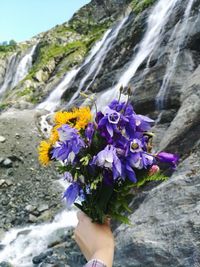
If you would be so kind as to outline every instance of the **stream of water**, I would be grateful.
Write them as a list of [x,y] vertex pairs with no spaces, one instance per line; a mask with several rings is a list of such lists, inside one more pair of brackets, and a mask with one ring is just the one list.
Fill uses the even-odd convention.
[[0,89],[0,97],[8,90],[14,88],[19,82],[25,78],[29,71],[32,65],[32,58],[34,53],[37,46],[37,44],[36,43],[33,47],[28,49],[25,55],[21,58],[18,57],[20,56],[16,53],[15,53],[9,58],[5,75],[4,81]]

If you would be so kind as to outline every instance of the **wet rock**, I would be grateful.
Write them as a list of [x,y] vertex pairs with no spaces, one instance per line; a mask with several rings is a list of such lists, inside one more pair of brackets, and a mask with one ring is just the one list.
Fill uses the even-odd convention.
[[6,246],[0,243],[0,251],[4,249],[5,247]]
[[36,209],[41,213],[49,209],[49,205],[47,204],[43,204],[41,205]]
[[25,209],[27,211],[31,213],[32,212],[37,209],[36,208],[36,207],[32,205],[30,205],[30,204],[26,206]]
[[47,210],[43,212],[38,218],[38,222],[51,221],[53,219],[53,215],[51,210]]
[[52,233],[50,237],[49,236],[49,241],[48,248],[51,248],[63,242],[64,242],[66,234],[67,234],[68,230],[67,228],[63,228],[59,229]]
[[17,233],[17,237],[21,235],[26,235],[30,233],[32,231],[28,229],[26,230],[24,230]]
[[8,262],[6,262],[4,261],[0,263],[0,267],[15,267],[13,265]]
[[47,256],[46,253],[41,253],[40,255],[36,256],[32,259],[32,261],[34,264],[38,264],[42,262]]
[[32,214],[29,214],[29,222],[33,223],[37,222],[37,217]]

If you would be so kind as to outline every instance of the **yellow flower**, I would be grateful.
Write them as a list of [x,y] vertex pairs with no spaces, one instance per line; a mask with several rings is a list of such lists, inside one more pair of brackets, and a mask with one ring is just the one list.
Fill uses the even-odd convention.
[[50,161],[49,150],[50,152],[51,144],[49,142],[45,141],[41,141],[41,142],[38,148],[39,154],[39,160],[42,165],[48,165]]
[[89,107],[81,107],[77,112],[77,120],[75,126],[76,129],[78,130],[85,129],[85,128],[87,125],[92,119],[92,115]]
[[82,107],[78,109],[74,109],[70,112],[65,112],[67,111],[61,112],[63,111],[56,112],[54,117],[54,121],[59,127],[63,125],[63,124],[67,124],[77,129],[78,130],[84,129],[91,120],[92,119],[92,115],[89,107]]
[[59,139],[59,135],[57,130],[60,126],[61,128],[61,125],[56,125],[56,127],[55,125],[51,131],[50,138],[49,137],[49,141],[53,146]]
[[65,112],[59,111],[55,113],[54,117],[54,121],[56,124],[60,124],[61,125],[65,124],[71,120],[72,119],[74,119],[74,115],[73,112],[69,112],[63,111]]

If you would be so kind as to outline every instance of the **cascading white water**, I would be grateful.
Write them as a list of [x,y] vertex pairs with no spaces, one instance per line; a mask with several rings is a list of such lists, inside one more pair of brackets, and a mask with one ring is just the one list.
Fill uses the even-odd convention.
[[13,78],[13,71],[15,68],[16,63],[17,59],[17,53],[13,53],[15,54],[11,55],[8,61],[5,75],[4,81],[1,87],[0,88],[0,97],[1,97],[8,87],[9,88],[11,86]]
[[28,73],[32,65],[32,58],[35,50],[37,46],[37,44],[27,51],[27,53],[21,58],[20,62],[17,53],[14,53],[10,58],[7,65],[7,68],[3,84],[0,89],[0,96],[2,96],[4,92],[8,89],[11,89],[15,87]]
[[37,109],[44,109],[51,112],[55,111],[58,106],[60,105],[61,99],[62,96],[64,92],[68,87],[73,79],[79,71],[81,69],[79,68],[75,69],[74,69],[67,73],[64,78],[52,92],[46,100],[38,105],[36,108]]
[[[58,214],[55,218],[52,223],[46,223],[35,225],[28,226],[21,228],[15,228],[6,233],[5,236],[1,242],[2,245],[5,245],[5,248],[0,251],[0,262],[5,261],[10,263],[16,267],[33,267],[32,258],[38,255],[46,250],[51,239],[53,234],[54,236],[57,230],[69,227],[75,227],[77,224],[76,210],[69,211],[65,210]],[[65,181],[60,181],[60,185],[66,189],[67,185]]]
[[180,0],[159,0],[156,4],[152,10],[147,22],[147,29],[145,34],[140,44],[139,43],[139,48],[137,54],[133,58],[132,62],[130,63],[128,67],[125,71],[121,76],[118,82],[114,87],[102,94],[97,98],[97,106],[102,107],[100,106],[105,105],[118,95],[120,86],[124,87],[128,85],[132,77],[133,77],[140,66],[151,54],[154,50],[157,45],[160,41],[164,33],[164,29],[175,6]]
[[52,92],[47,99],[36,107],[36,109],[44,109],[51,112],[55,111],[56,109],[60,104],[62,95],[69,87],[71,83],[76,76],[79,71],[86,65],[90,62],[99,50],[104,42],[111,29],[109,29],[104,35],[102,39],[100,41],[96,42],[91,51],[87,57],[84,61],[82,65],[78,68],[74,69],[66,74],[64,78]]
[[187,7],[185,11],[182,23],[179,21],[174,29],[170,38],[170,41],[174,41],[169,58],[169,62],[167,66],[166,72],[164,77],[162,85],[156,97],[156,106],[158,110],[163,110],[164,108],[165,96],[166,96],[170,81],[174,73],[176,66],[178,57],[180,52],[180,48],[181,46],[184,42],[189,30],[187,26],[194,0],[189,0]]
[[102,42],[102,45],[98,52],[97,52],[89,69],[87,75],[85,75],[81,81],[78,89],[71,99],[68,105],[71,105],[73,102],[78,96],[80,92],[83,88],[85,84],[86,81],[92,76],[93,76],[92,80],[89,84],[85,89],[84,91],[87,91],[88,89],[92,84],[97,76],[99,72],[108,53],[112,47],[114,41],[117,37],[120,31],[127,20],[129,16],[130,15],[127,15],[120,21],[114,30],[110,29],[107,31],[104,37],[104,42]]
[[35,44],[30,50],[20,61],[17,67],[16,72],[13,79],[12,86],[13,87],[15,87],[20,81],[24,79],[32,65],[32,58],[34,54],[35,50],[37,46],[37,44]]
[[54,233],[59,229],[77,225],[77,220],[75,211],[64,211],[55,217],[54,222],[37,225],[28,226],[23,228],[13,229],[8,232],[3,239],[2,243],[5,247],[0,253],[0,262],[5,261],[10,263],[16,267],[33,267],[32,258],[38,255],[46,250],[53,233]]

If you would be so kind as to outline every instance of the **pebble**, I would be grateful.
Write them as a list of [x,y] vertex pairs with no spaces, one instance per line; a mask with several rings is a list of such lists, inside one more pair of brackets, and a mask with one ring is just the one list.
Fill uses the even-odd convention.
[[8,187],[9,186],[13,185],[13,182],[11,180],[7,179],[6,179],[6,183]]
[[16,139],[18,139],[22,136],[18,133],[16,133],[15,136]]
[[5,187],[6,183],[7,182],[3,179],[0,179],[0,187]]
[[3,136],[0,136],[0,143],[4,143],[6,140],[7,139]]
[[12,167],[13,162],[8,158],[6,158],[3,162],[3,166],[6,168],[8,168]]
[[25,210],[29,212],[33,212],[36,208],[35,206],[31,205],[27,205],[25,208]]
[[5,179],[1,179],[0,182],[0,187],[7,187],[13,185],[13,183],[10,179],[6,179],[5,181]]

